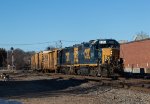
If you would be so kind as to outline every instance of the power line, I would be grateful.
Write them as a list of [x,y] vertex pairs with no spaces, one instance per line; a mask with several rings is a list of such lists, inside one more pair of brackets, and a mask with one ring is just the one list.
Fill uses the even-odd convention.
[[60,41],[67,42],[72,42],[70,43],[77,42],[82,42],[80,41],[70,41],[66,40],[62,40]]
[[[48,42],[44,42],[30,43],[16,43],[18,44],[14,43],[15,44],[11,43],[7,44],[8,43],[0,43],[1,46],[24,46],[35,45],[46,44],[57,43],[58,41],[50,41]],[[64,42],[74,43],[76,42],[80,42],[82,41],[77,41],[63,40],[59,40],[59,41]]]
[[0,43],[0,45],[7,46],[20,46],[31,45],[35,45],[42,44],[53,43],[51,42],[39,42],[37,43],[19,43],[15,44],[17,43],[13,44],[13,43],[8,44],[4,43]]

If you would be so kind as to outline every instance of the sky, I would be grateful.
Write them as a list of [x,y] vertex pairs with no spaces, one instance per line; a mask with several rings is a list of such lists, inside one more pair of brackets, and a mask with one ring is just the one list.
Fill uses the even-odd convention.
[[9,50],[11,46],[15,48],[20,48],[26,51],[39,51],[43,50],[48,46],[56,46],[56,44],[61,44],[57,41],[62,40],[62,46],[64,47],[69,46],[83,42],[90,41],[88,40],[111,38],[118,40],[126,40],[131,41],[134,35],[142,31],[148,34],[150,33],[150,0],[0,0],[0,47]]

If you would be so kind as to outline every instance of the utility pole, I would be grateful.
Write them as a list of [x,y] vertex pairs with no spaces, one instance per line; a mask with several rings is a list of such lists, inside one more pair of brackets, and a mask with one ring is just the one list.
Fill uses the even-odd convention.
[[8,49],[7,52],[7,71],[9,69],[8,66]]
[[60,39],[57,43],[56,41],[56,48],[62,49],[62,41]]
[[[62,41],[60,39],[57,44],[57,41],[56,44],[56,48],[58,48],[58,54],[60,54],[62,48]],[[60,65],[60,69],[59,70],[55,70],[55,73],[60,72],[61,66],[61,64]],[[61,59],[60,57],[61,60],[58,62],[61,63],[62,61],[62,57]],[[62,55],[60,55],[60,56],[61,56]]]
[[59,43],[60,41],[60,49],[62,49],[62,41],[60,39]]
[[12,57],[12,71],[14,67],[14,49],[15,48],[11,47]]

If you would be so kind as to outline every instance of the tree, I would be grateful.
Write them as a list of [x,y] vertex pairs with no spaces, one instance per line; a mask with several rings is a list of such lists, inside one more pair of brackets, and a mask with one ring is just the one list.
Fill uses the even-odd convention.
[[[18,48],[16,50],[15,48],[13,53],[14,57],[14,66],[15,66],[17,70],[22,69],[29,67],[30,67],[30,61],[31,55],[35,53],[36,52],[26,52]],[[11,57],[12,55],[11,51],[8,51],[8,65],[10,65],[11,67],[12,63]]]
[[7,57],[7,53],[5,49],[1,48],[0,49],[0,67],[6,67],[7,65],[7,60],[6,62]]
[[149,35],[146,33],[142,31],[140,32],[135,35],[133,40],[135,41],[140,40],[146,39],[149,38]]

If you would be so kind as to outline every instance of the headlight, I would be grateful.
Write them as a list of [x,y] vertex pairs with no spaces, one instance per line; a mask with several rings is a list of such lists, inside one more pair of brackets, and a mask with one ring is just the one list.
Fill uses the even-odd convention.
[[111,54],[112,56],[112,52],[111,50]]

